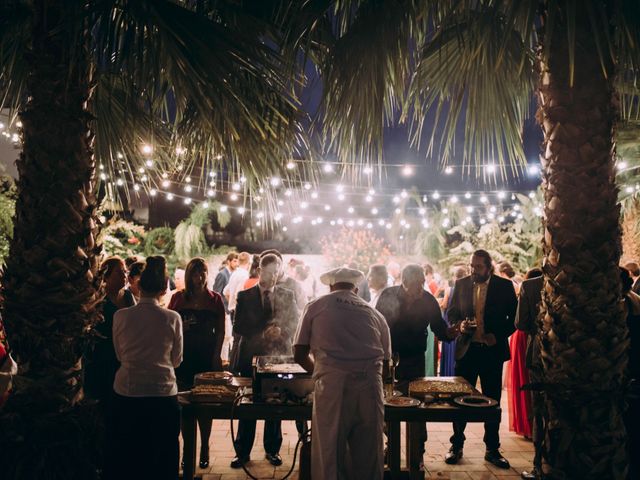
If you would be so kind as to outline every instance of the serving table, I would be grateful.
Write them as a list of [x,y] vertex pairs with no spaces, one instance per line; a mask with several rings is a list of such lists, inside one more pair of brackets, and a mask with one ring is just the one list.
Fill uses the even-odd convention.
[[[501,411],[499,406],[484,408],[465,407],[457,406],[448,400],[414,407],[403,407],[385,406],[385,421],[387,425],[388,449],[388,474],[392,479],[407,478],[424,480],[424,473],[421,469],[422,456],[421,451],[420,426],[426,422],[445,422],[462,421],[471,422],[500,421]],[[210,403],[190,402],[188,396],[178,396],[181,407],[183,444],[183,480],[195,479],[197,419],[211,420],[216,419],[231,419],[232,405],[228,403]],[[245,399],[233,409],[233,419],[271,420],[312,420],[312,405],[254,403]],[[403,470],[401,464],[401,422],[406,422],[406,439],[405,454],[407,461],[407,469]],[[234,378],[233,383],[241,387],[251,385],[251,378]],[[462,377],[453,377],[453,381],[467,383]],[[426,377],[426,379],[439,380],[443,377]]]

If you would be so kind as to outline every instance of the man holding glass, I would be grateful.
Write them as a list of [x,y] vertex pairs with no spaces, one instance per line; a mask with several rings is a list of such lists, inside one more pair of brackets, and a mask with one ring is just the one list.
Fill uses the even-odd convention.
[[[510,358],[507,338],[515,331],[514,323],[517,301],[512,282],[493,274],[493,266],[490,254],[484,250],[477,250],[472,254],[470,266],[472,274],[456,282],[450,306],[447,311],[450,324],[460,326],[461,337],[457,340],[455,375],[463,377],[474,387],[479,376],[483,394],[500,402],[502,387],[502,375],[503,363]],[[486,446],[485,460],[500,468],[509,469],[511,464],[500,454],[499,422],[485,422],[484,442]],[[453,422],[454,433],[450,440],[452,445],[444,460],[448,464],[456,464],[462,457],[465,438],[464,433],[466,422]]]

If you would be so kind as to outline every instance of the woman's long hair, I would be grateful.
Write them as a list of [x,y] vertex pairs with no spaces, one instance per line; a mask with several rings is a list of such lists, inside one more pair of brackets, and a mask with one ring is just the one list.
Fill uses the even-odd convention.
[[194,293],[194,287],[192,277],[194,272],[204,272],[206,275],[208,272],[208,268],[206,262],[203,258],[199,257],[194,257],[188,264],[186,268],[185,275],[185,299],[187,300],[191,298]]
[[101,264],[99,268],[98,274],[102,283],[109,276],[117,265],[121,265],[126,267],[124,260],[119,256],[111,256],[106,258]]

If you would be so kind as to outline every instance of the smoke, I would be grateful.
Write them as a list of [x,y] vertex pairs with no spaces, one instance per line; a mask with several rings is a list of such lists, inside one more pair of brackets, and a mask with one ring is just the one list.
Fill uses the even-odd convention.
[[[296,301],[296,293],[279,283],[274,291],[273,302],[273,317],[263,332],[263,336],[265,351],[266,355],[290,356],[292,351],[292,343],[300,319],[301,311]],[[292,278],[288,280],[295,282]]]

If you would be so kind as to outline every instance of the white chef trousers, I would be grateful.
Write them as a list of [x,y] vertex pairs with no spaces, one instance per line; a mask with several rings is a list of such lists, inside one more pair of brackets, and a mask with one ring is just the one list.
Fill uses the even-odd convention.
[[311,460],[312,480],[337,480],[358,479],[377,480],[382,479],[384,470],[383,439],[384,412],[382,382],[382,376],[378,369],[372,366],[369,371],[359,372],[347,372],[332,368],[322,368],[322,374],[316,371],[312,423],[312,456]]

